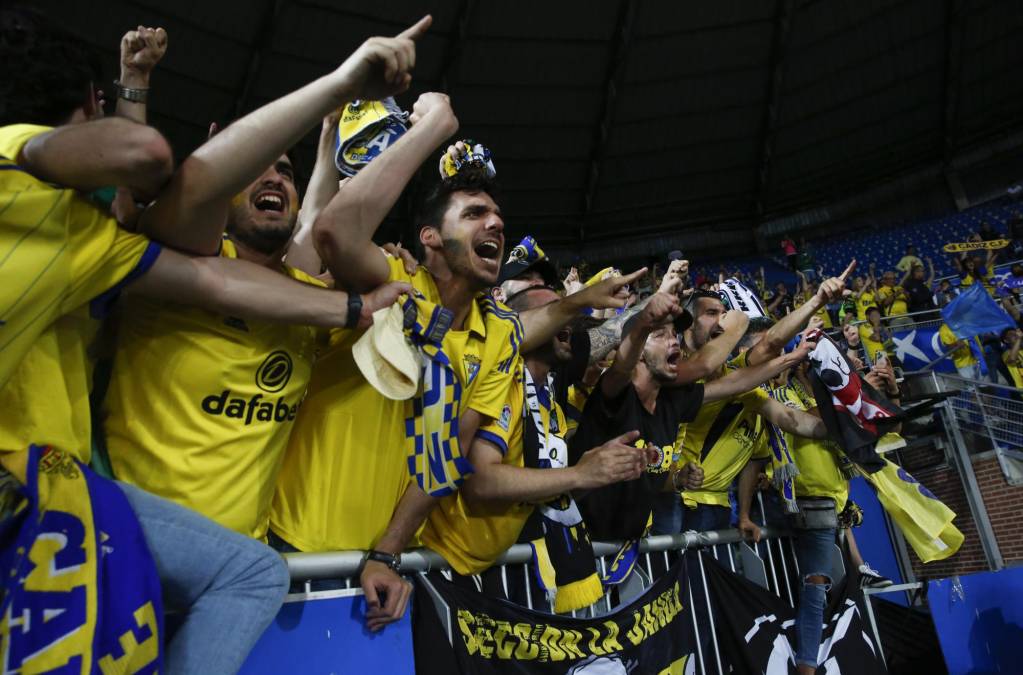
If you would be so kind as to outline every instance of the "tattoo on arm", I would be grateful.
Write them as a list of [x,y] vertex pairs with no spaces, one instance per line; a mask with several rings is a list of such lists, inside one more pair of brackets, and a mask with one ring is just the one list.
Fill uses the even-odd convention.
[[625,324],[630,318],[640,312],[646,305],[650,298],[649,297],[622,313],[589,330],[590,347],[589,364],[592,365],[600,361],[612,350],[617,348],[622,339],[622,331]]

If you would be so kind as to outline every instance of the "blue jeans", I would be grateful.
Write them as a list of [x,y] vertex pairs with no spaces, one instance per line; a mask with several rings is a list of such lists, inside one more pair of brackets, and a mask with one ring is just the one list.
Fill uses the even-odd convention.
[[657,535],[670,535],[682,533],[683,511],[683,506],[680,496],[674,492],[659,493],[655,498],[653,509],[653,520],[650,534]]
[[694,530],[700,532],[728,529],[731,523],[731,511],[729,507],[711,504],[698,503],[695,508],[684,508],[683,525],[686,531]]
[[[826,595],[831,586],[832,551],[835,543],[836,529],[797,530],[794,543],[800,574],[804,577],[796,615],[796,626],[797,640],[796,661],[797,665],[810,665],[816,668],[823,627],[824,610],[826,603]],[[826,578],[826,583],[814,583],[809,580],[812,575]]]
[[131,505],[140,524],[161,581],[165,611],[182,613],[183,620],[166,649],[165,672],[172,674],[209,673],[234,673],[239,670],[253,646],[278,612],[288,587],[289,577],[286,565],[280,555],[259,541],[228,530],[195,512],[130,485],[117,482]]

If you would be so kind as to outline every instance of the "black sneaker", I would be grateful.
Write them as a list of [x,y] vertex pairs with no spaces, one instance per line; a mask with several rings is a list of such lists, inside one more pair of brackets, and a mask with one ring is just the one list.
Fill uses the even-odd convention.
[[861,577],[860,583],[861,588],[885,588],[893,585],[893,581],[885,577],[872,568],[867,562],[858,567]]

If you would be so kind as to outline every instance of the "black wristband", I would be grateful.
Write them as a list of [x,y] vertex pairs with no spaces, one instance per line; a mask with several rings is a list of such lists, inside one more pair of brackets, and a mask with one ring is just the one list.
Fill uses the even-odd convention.
[[360,574],[368,561],[373,561],[383,563],[395,572],[400,572],[400,557],[396,555],[376,550],[369,550],[364,556],[359,569]]
[[347,314],[345,328],[354,328],[358,325],[361,315],[363,304],[362,298],[359,294],[351,292],[348,296]]

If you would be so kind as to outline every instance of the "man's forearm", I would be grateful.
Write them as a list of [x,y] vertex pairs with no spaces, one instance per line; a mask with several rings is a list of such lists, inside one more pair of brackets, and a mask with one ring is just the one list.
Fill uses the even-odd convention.
[[494,463],[479,467],[478,471],[469,477],[461,488],[466,499],[475,502],[501,502],[510,503],[546,501],[577,488],[577,469],[573,467],[558,469],[543,469],[516,467],[500,463]]
[[762,340],[751,349],[748,359],[749,365],[756,365],[776,357],[788,342],[806,326],[812,316],[821,308],[822,304],[820,297],[815,295],[807,301],[782,318],[769,329]]
[[248,319],[329,327],[345,326],[347,316],[347,294],[302,283],[262,266],[242,260],[213,257],[191,258],[165,248],[146,273],[128,287],[129,292],[164,301],[192,305],[220,314]]
[[804,411],[790,408],[779,402],[772,399],[768,399],[762,402],[759,412],[764,417],[784,431],[803,438],[824,439],[829,438],[826,426],[820,418]]
[[[141,124],[146,124],[147,103],[130,101],[118,95],[115,110],[116,116],[132,120]],[[122,67],[120,77],[118,81],[122,87],[133,89],[140,89],[149,90],[149,74],[127,70]]]
[[623,338],[614,362],[604,374],[599,383],[605,397],[611,398],[618,395],[631,380],[633,370],[637,365],[650,332],[650,328],[637,326]]
[[173,172],[173,155],[167,142],[155,129],[123,118],[114,117],[77,124],[62,126],[34,137],[25,144],[17,161],[34,175],[49,182],[84,191],[89,191],[108,186],[125,186],[142,198],[152,198]]
[[743,469],[740,475],[739,482],[738,496],[739,500],[738,509],[738,514],[740,519],[749,519],[750,517],[753,496],[757,485],[760,469],[760,463],[755,460],[750,460]]
[[379,541],[374,545],[374,549],[395,555],[399,555],[408,545],[412,538],[425,521],[439,500],[426,494],[415,482],[411,482],[399,502],[385,532]]
[[622,340],[622,331],[625,324],[629,319],[643,309],[653,295],[643,301],[588,331],[590,342],[589,364],[594,364],[605,358],[610,351],[617,348]]
[[787,355],[782,355],[759,365],[736,369],[725,376],[705,384],[704,401],[708,402],[732,397],[751,390],[775,377],[788,368],[795,364],[795,360]]
[[523,329],[524,336],[520,348],[522,353],[528,353],[546,344],[560,331],[581,315],[582,311],[588,306],[580,299],[585,297],[582,291],[566,296],[555,302],[533,309],[521,312],[519,316]]
[[230,199],[262,174],[278,157],[295,144],[329,112],[351,98],[350,86],[335,71],[241,118],[210,139],[182,163],[168,187],[144,214],[141,222],[144,233],[180,249],[202,255],[211,255],[217,251],[222,235]]
[[382,153],[347,183],[321,212],[314,225],[314,240],[316,249],[336,280],[343,285],[360,291],[383,282],[388,266],[371,238],[421,164],[432,154],[441,143],[457,130],[457,120],[445,110],[437,109],[413,126],[391,147]]
[[727,329],[723,334],[710,340],[691,357],[679,362],[676,384],[684,384],[708,377],[720,369],[735,348],[745,331],[745,326]]
[[329,129],[326,120],[322,129],[316,160],[306,193],[303,198],[294,233],[287,249],[286,258],[287,264],[313,276],[319,275],[322,271],[322,262],[313,244],[312,233],[313,224],[320,213],[338,192],[339,172],[334,164],[333,149],[337,129],[336,120],[331,119]]

